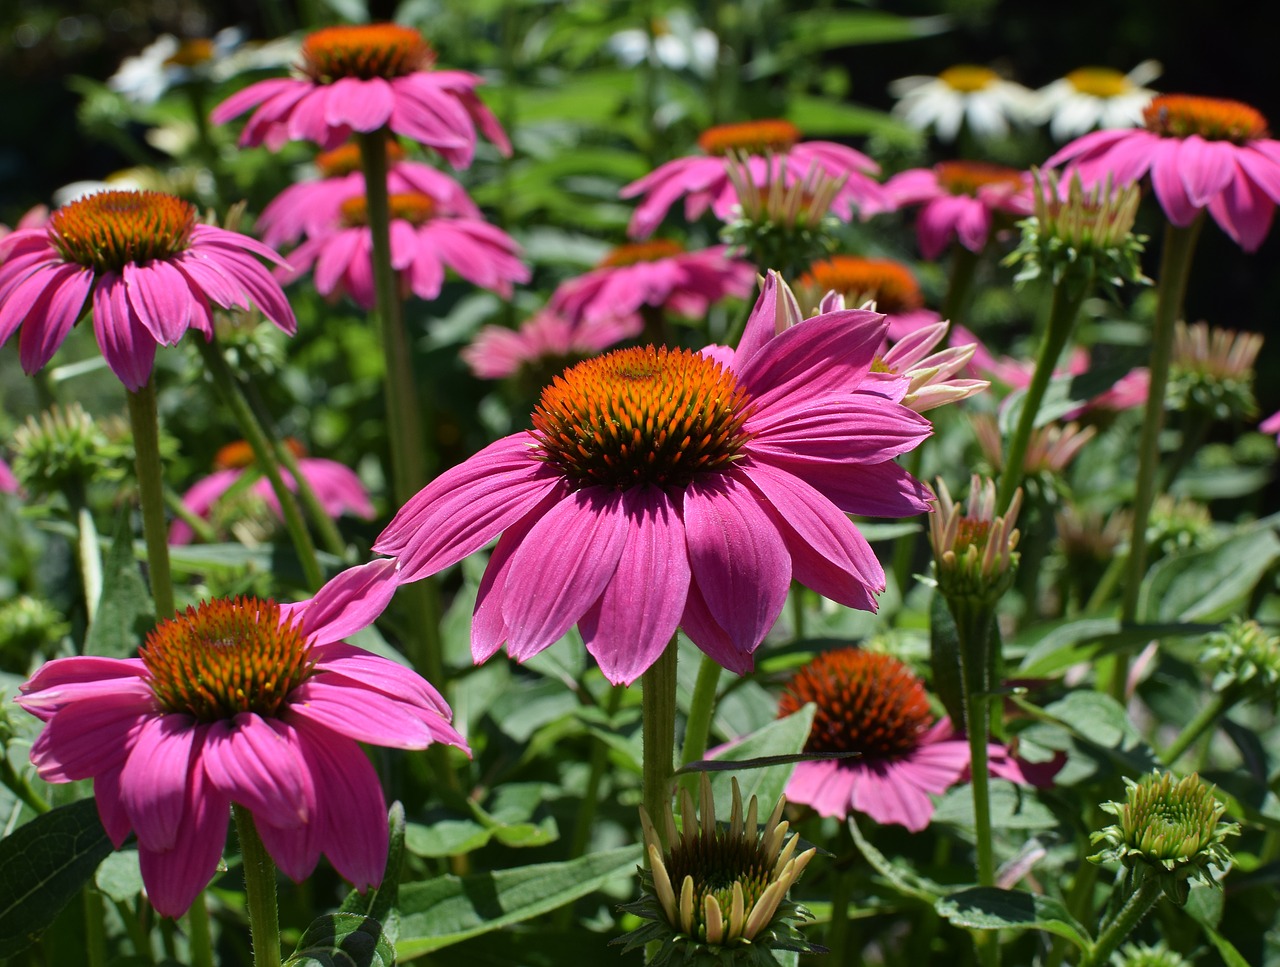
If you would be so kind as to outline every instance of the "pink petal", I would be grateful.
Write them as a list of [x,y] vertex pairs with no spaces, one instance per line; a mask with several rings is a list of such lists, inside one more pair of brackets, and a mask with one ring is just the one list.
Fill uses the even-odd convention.
[[301,721],[313,723],[336,734],[370,744],[393,748],[422,749],[436,741],[436,736],[410,705],[378,691],[355,687],[341,676],[330,673],[319,673],[290,692],[287,720],[297,725]]
[[1209,211],[1221,227],[1248,252],[1257,251],[1269,231],[1276,205],[1253,182],[1243,177],[1238,177],[1231,182],[1223,192],[1210,202]]
[[310,653],[316,660],[316,669],[321,672],[333,672],[354,683],[352,687],[362,687],[379,691],[387,695],[410,703],[448,719],[452,713],[442,696],[431,684],[410,668],[345,643],[333,643],[315,646]]
[[345,77],[335,81],[327,87],[324,116],[326,123],[333,126],[346,126],[361,132],[368,132],[380,129],[390,118],[396,100],[389,81],[379,77],[364,79]]
[[282,606],[281,619],[291,621],[301,614],[303,631],[314,645],[338,641],[370,626],[385,610],[400,583],[396,561],[392,559],[375,559],[365,564],[346,569],[331,579],[308,601]]
[[1183,166],[1179,150],[1181,142],[1171,139],[1163,139],[1168,143],[1158,149],[1152,160],[1151,171],[1153,189],[1166,215],[1175,226],[1184,227],[1190,224],[1203,206],[1194,205],[1188,195],[1182,178]]
[[777,272],[768,270],[761,291],[750,314],[733,358],[733,370],[740,373],[745,364],[751,359],[782,330],[788,328],[803,318],[794,297]]
[[142,725],[155,716],[154,697],[141,691],[127,680],[114,680],[119,685],[115,692],[103,690],[95,694],[83,694],[55,713],[32,745],[30,757],[40,777],[49,783],[82,780],[121,767]]
[[248,808],[260,824],[293,829],[307,822],[314,812],[317,793],[299,751],[255,713],[244,712],[236,715],[234,720],[220,720],[211,724],[206,735],[201,761],[208,781],[228,799]]
[[130,263],[123,268],[124,285],[132,308],[142,323],[158,343],[165,345],[175,345],[186,332],[192,315],[192,296],[185,277],[167,261],[156,259],[142,265]]
[[[12,290],[0,313],[0,333],[11,333],[20,313],[25,319],[19,343],[19,355],[24,371],[29,374],[37,371],[45,366],[65,339],[80,316],[94,279],[92,272],[74,264],[65,264],[43,271],[38,269]],[[3,318],[7,309],[10,319]]]
[[680,626],[687,636],[700,650],[723,668],[740,675],[749,673],[755,667],[751,647],[742,647],[712,615],[696,580],[691,578]]
[[52,660],[42,665],[30,680],[19,686],[20,695],[15,702],[44,721],[67,705],[87,695],[114,694],[123,690],[142,695],[142,690],[151,691],[141,679],[145,674],[145,664],[139,659],[115,659],[91,656],[82,656]]
[[117,274],[107,273],[100,278],[93,294],[93,320],[95,333],[101,351],[109,366],[130,392],[137,392],[149,381],[157,344],[128,303],[123,282]]
[[209,727],[200,727],[190,715],[166,714],[147,720],[139,730],[121,774],[121,799],[138,835],[139,843],[152,851],[172,849],[180,837],[193,765],[198,766],[199,735]]
[[120,848],[133,830],[120,797],[119,777],[121,769],[116,767],[94,777],[93,788],[100,819],[107,834],[116,849]]
[[770,463],[777,463],[775,457],[809,462],[880,463],[913,449],[932,433],[928,420],[906,407],[871,394],[851,394],[841,397],[827,397],[820,402],[797,406],[786,410],[758,411],[744,426],[756,435],[745,449]]
[[[255,814],[255,826],[266,850],[279,869],[296,882],[303,880],[314,870],[322,851],[322,795],[317,795],[312,801],[307,822],[288,827],[257,821],[259,817]],[[313,787],[317,778],[326,779],[318,791],[327,795],[327,778],[313,771],[313,763],[303,752],[304,740],[300,738],[298,729],[280,719],[266,720],[266,725],[286,744],[297,751],[298,760],[309,784]]]
[[1256,185],[1274,202],[1280,203],[1280,159],[1273,159],[1249,145],[1235,154],[1235,161],[1248,178]]
[[282,92],[296,89],[302,82],[293,78],[273,78],[256,83],[232,95],[223,101],[210,112],[209,119],[214,125],[221,125],[237,117],[245,112]]
[[1224,189],[1236,174],[1235,156],[1241,149],[1227,142],[1207,141],[1197,135],[1192,135],[1183,141],[1178,157],[1181,176],[1190,203],[1197,208],[1204,208],[1211,199]]
[[[181,501],[190,512],[198,517],[207,519],[212,508],[223,495],[231,488],[244,472],[244,469],[225,469],[216,471],[207,477],[200,480],[182,495]],[[171,525],[168,539],[170,544],[179,545],[190,543],[194,536],[193,528],[180,518],[175,518]]]
[[899,824],[914,832],[927,828],[936,807],[929,795],[896,768],[900,763],[881,761],[858,766],[857,778],[851,789],[851,800],[853,808],[882,824]]

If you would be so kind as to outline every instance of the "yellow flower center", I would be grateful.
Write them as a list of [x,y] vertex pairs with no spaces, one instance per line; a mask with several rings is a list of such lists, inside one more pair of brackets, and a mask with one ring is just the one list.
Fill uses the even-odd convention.
[[214,57],[214,44],[210,38],[196,38],[182,43],[176,51],[164,61],[164,66],[185,67],[190,68],[209,61]]
[[848,306],[856,307],[869,300],[875,300],[879,312],[890,314],[912,311],[923,306],[923,297],[913,275],[904,265],[889,259],[869,259],[850,256],[837,256],[814,263],[800,281],[802,287],[815,289],[823,293],[834,291],[844,296]]
[[1021,173],[1014,169],[994,164],[977,161],[945,161],[935,165],[934,170],[940,186],[953,195],[975,196],[979,188],[989,185],[1006,185],[1016,189],[1022,185]]
[[777,154],[788,152],[800,139],[800,131],[793,123],[781,119],[761,120],[715,126],[704,131],[698,139],[699,147],[708,155],[721,157],[733,152],[742,152],[759,155],[769,152]]
[[[315,163],[324,178],[335,178],[363,170],[360,149],[358,143],[350,142],[329,151],[323,152],[316,156]],[[395,139],[388,139],[387,143],[388,163],[400,162],[405,156],[405,151]]]
[[865,760],[897,757],[913,752],[933,719],[922,682],[898,658],[857,648],[845,648],[824,652],[800,669],[787,685],[778,709],[781,718],[812,702],[818,708],[805,749],[806,753],[859,752]]
[[149,673],[151,690],[167,712],[189,714],[204,723],[231,718],[242,712],[255,712],[264,717],[276,717],[289,693],[313,674],[314,663],[299,620],[281,625],[279,604],[250,597],[204,602],[156,625],[138,652]]
[[[431,218],[436,208],[435,200],[431,196],[421,193],[392,193],[388,200],[390,218],[403,220],[415,225],[421,225]],[[340,207],[342,222],[348,226],[368,226],[368,210],[366,197],[362,195],[345,200]]]
[[332,27],[319,30],[309,35],[302,43],[302,70],[317,83],[324,84],[350,77],[366,80],[378,77],[390,79],[430,69],[435,59],[435,53],[418,30],[396,24],[376,24]]
[[72,202],[52,213],[47,228],[51,242],[65,260],[101,271],[119,271],[127,264],[171,257],[186,249],[196,221],[196,209],[191,203],[170,195],[148,191],[103,191]]
[[952,89],[962,93],[971,93],[984,90],[1000,79],[995,71],[983,66],[966,64],[954,66],[946,69],[939,74],[939,79]]
[[1126,75],[1112,68],[1100,67],[1086,67],[1074,70],[1066,75],[1066,79],[1076,92],[1104,99],[1117,97],[1133,90],[1133,86]]
[[576,364],[546,387],[532,416],[533,433],[542,457],[578,486],[603,485],[623,489],[642,484],[683,486],[699,474],[725,471],[737,457],[750,436],[742,427],[752,412],[751,399],[731,371],[707,356],[684,349],[651,346],[622,349]]
[[1144,111],[1144,121],[1147,129],[1164,137],[1184,138],[1194,134],[1208,140],[1221,140],[1241,144],[1251,140],[1269,138],[1267,121],[1259,111],[1239,101],[1187,95],[1162,95],[1154,98]]
[[651,241],[621,245],[611,250],[600,262],[598,267],[620,267],[670,258],[684,253],[684,247],[677,241],[660,239]]

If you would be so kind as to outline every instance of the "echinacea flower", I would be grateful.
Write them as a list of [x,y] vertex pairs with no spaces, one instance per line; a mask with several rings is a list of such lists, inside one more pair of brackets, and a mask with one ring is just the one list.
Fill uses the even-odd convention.
[[431,685],[409,669],[341,642],[373,622],[387,605],[397,586],[394,562],[382,560],[341,572],[307,602],[287,605],[250,598],[207,601],[155,626],[135,659],[72,657],[46,663],[22,688],[18,703],[46,723],[30,754],[39,776],[50,783],[92,779],[102,825],[117,848],[135,831],[143,881],[154,906],[164,916],[179,917],[216,873],[225,842],[231,803],[247,808],[272,859],[294,881],[307,877],[322,854],[361,891],[381,881],[388,845],[387,814],[379,780],[359,743],[417,750],[439,742],[467,748],[450,723],[451,710]]
[[400,560],[404,582],[448,568],[501,534],[480,585],[472,628],[472,658],[484,662],[506,642],[508,655],[523,661],[555,642],[575,623],[609,681],[631,683],[657,660],[679,626],[709,656],[726,668],[743,673],[780,612],[793,578],[843,605],[871,611],[885,583],[882,567],[846,513],[907,517],[922,510],[924,487],[892,461],[929,435],[929,422],[899,403],[908,381],[871,377],[871,365],[884,337],[884,316],[859,310],[826,313],[785,327],[792,294],[771,271],[736,350],[714,346],[700,353],[654,346],[618,350],[576,365],[544,389],[531,429],[505,437],[443,474],[406,503],[373,547]]
[[958,344],[934,353],[938,345],[947,337],[948,322],[940,321],[904,336],[873,363],[873,370],[906,377],[911,382],[902,403],[919,413],[973,396],[989,387],[989,381],[953,377],[968,365],[975,350],[975,344]]
[[1153,190],[1169,222],[1178,227],[1189,226],[1205,208],[1224,231],[1246,251],[1256,251],[1269,231],[1276,205],[1280,200],[1280,143],[1269,136],[1266,119],[1256,109],[1236,101],[1188,95],[1162,95],[1153,99],[1144,110],[1144,128],[1096,131],[1071,142],[1048,159],[1046,167],[1069,165],[1086,182],[1098,182],[1110,177],[1112,184],[1126,184],[1150,174]]
[[[1022,470],[1024,476],[1031,477],[1043,474],[1050,475],[1060,474],[1097,433],[1097,428],[1093,426],[1081,428],[1076,422],[1064,424],[1048,424],[1035,428],[1028,443]],[[972,426],[980,447],[991,466],[997,470],[1004,470],[1004,448],[997,420],[988,414],[973,414]]]
[[141,104],[153,104],[172,88],[194,82],[218,83],[245,71],[287,66],[298,54],[297,41],[286,38],[265,43],[246,43],[244,33],[240,28],[224,28],[212,37],[195,37],[184,41],[170,34],[162,34],[138,54],[124,59],[117,70],[107,81],[107,86],[128,100]]
[[[367,492],[354,471],[337,461],[306,456],[301,444],[291,439],[285,441],[297,459],[298,468],[326,513],[335,518],[349,512],[365,519],[371,519],[376,514]],[[195,516],[208,520],[218,503],[254,465],[254,456],[247,442],[240,441],[221,448],[215,458],[215,472],[197,482],[182,495],[182,504]],[[267,478],[260,475],[249,487],[250,494],[271,510],[278,520],[283,516],[277,497]],[[189,543],[194,535],[190,525],[176,518],[170,528],[169,543],[177,545]],[[289,470],[282,468],[282,476],[287,487],[296,492],[297,486]]]
[[473,159],[477,128],[506,155],[511,147],[498,121],[473,91],[482,81],[477,75],[455,70],[433,70],[435,52],[418,30],[397,24],[383,23],[329,27],[311,33],[302,42],[301,76],[263,80],[227,98],[209,115],[214,124],[225,123],[255,108],[239,139],[241,146],[265,145],[274,151],[290,140],[309,140],[328,150],[348,139],[353,132],[368,133],[384,128],[434,149],[454,168],[466,168]]
[[916,224],[918,244],[925,259],[937,259],[954,240],[971,252],[980,253],[988,243],[995,218],[1001,213],[1020,216],[1030,214],[1033,206],[1027,173],[983,161],[943,161],[931,168],[911,169],[892,176],[884,185],[884,191],[896,208],[922,205]]
[[18,492],[20,488],[18,480],[10,468],[7,462],[0,458],[0,493],[14,494]]
[[1147,59],[1126,74],[1109,67],[1085,67],[1074,70],[1038,91],[1038,118],[1042,121],[1048,120],[1051,137],[1059,141],[1082,135],[1094,129],[1132,128],[1142,123],[1142,112],[1156,92],[1143,86],[1161,75],[1162,67],[1158,61]]
[[551,364],[558,373],[567,364],[595,355],[621,341],[637,336],[644,324],[639,315],[605,318],[597,321],[581,320],[575,323],[550,309],[537,313],[514,330],[494,325],[484,326],[459,356],[479,379],[503,379],[524,370],[537,371]]
[[924,297],[914,275],[906,265],[893,259],[838,255],[813,263],[795,286],[806,305],[814,306],[828,293],[833,292],[842,297],[845,305],[859,306],[873,301],[875,310],[886,315],[888,323],[887,339],[896,342],[908,334],[937,323],[940,317],[937,312],[924,308]]
[[1280,443],[1280,411],[1268,417],[1261,422],[1258,427],[1259,431],[1266,434],[1277,434],[1277,443]]
[[234,232],[197,222],[194,204],[157,192],[104,191],[75,201],[53,212],[46,227],[18,230],[0,240],[0,344],[22,326],[19,354],[25,372],[36,372],[49,361],[91,300],[95,335],[108,365],[130,391],[136,392],[149,381],[157,345],[175,345],[191,327],[211,338],[213,334],[211,305],[247,310],[253,303],[275,324],[290,335],[297,329],[294,314],[278,284],[254,256],[283,266],[281,258],[266,245]]
[[704,316],[710,305],[726,297],[745,298],[754,290],[756,271],[748,262],[729,257],[724,245],[690,252],[674,240],[654,240],[620,246],[610,251],[595,269],[561,284],[550,299],[548,307],[569,319],[596,322],[612,317],[635,314],[645,309],[667,311],[680,316],[696,318]]
[[1036,106],[1035,93],[1022,85],[1001,78],[994,70],[981,65],[963,64],[948,68],[936,76],[914,75],[891,81],[889,92],[898,100],[892,111],[909,126],[918,130],[933,129],[940,141],[953,142],[964,124],[977,139],[1000,138],[1008,134],[1010,123],[1021,126],[1033,117]]
[[1216,421],[1241,421],[1256,417],[1257,406],[1254,394],[1254,365],[1263,344],[1263,337],[1260,333],[1243,332],[1210,326],[1204,321],[1189,324],[1179,321],[1175,324],[1174,341],[1166,399],[1168,408],[1195,413]]
[[784,188],[804,179],[813,169],[844,182],[832,201],[832,210],[844,221],[850,220],[856,207],[864,216],[886,209],[886,200],[881,187],[871,176],[880,171],[874,161],[855,149],[829,141],[801,141],[799,128],[784,120],[761,120],[711,127],[700,136],[699,145],[704,155],[674,159],[624,187],[620,193],[623,198],[643,197],[628,226],[628,234],[635,239],[651,236],[676,200],[684,196],[684,217],[693,222],[709,209],[723,222],[730,218],[739,199],[726,169],[729,156],[744,159],[758,187],[780,179]]
[[[510,299],[514,282],[527,283],[531,272],[519,259],[519,247],[509,235],[479,218],[443,213],[433,196],[418,191],[389,196],[391,266],[398,274],[402,296],[410,292],[427,301],[439,295],[448,267],[466,280]],[[345,292],[363,309],[373,308],[375,300],[372,255],[372,235],[369,228],[366,197],[362,194],[341,202],[339,223],[326,232],[307,239],[289,254],[289,267],[278,272],[286,285],[312,270],[317,291],[332,299]]]

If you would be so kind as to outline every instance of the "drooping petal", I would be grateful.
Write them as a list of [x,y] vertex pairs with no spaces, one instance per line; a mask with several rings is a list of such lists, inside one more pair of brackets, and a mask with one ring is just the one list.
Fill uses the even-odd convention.
[[102,689],[94,693],[82,693],[55,713],[32,745],[30,757],[39,777],[50,782],[75,781],[93,777],[122,766],[143,725],[154,716],[153,696],[141,692],[130,679],[110,681],[119,688],[115,691]]
[[821,816],[845,819],[852,812],[854,790],[863,777],[866,768],[858,761],[846,762],[799,762],[786,790],[787,800],[809,805]]
[[395,104],[395,97],[391,86],[386,79],[379,77],[368,78],[342,77],[328,85],[324,116],[326,123],[336,126],[343,125],[361,132],[375,131],[383,126],[390,118]]
[[287,828],[295,828],[309,821],[315,812],[316,790],[298,750],[256,713],[242,712],[230,720],[223,719],[211,724],[206,734],[201,761],[210,783],[228,799],[244,806],[253,813],[258,823]]
[[191,320],[193,299],[185,276],[166,260],[155,259],[143,264],[129,263],[124,266],[122,273],[125,288],[131,306],[143,325],[158,343],[165,345],[175,345],[185,333]]
[[123,762],[121,765],[101,773],[94,777],[93,789],[100,820],[114,847],[119,849],[133,830],[121,799],[119,778]]
[[[31,374],[43,368],[61,345],[79,318],[93,282],[93,273],[77,265],[65,264],[35,271],[16,287],[0,310],[0,336],[12,332],[12,327],[20,321],[25,306],[25,318],[19,342],[19,357],[25,373]],[[4,317],[6,311],[10,313],[7,321]]]
[[280,719],[270,719],[265,724],[286,744],[297,751],[302,770],[314,788],[318,779],[321,787],[307,822],[289,827],[272,825],[266,822],[255,822],[255,826],[266,850],[279,869],[296,882],[300,882],[312,873],[319,860],[323,846],[322,839],[322,800],[331,793],[327,786],[327,777],[313,771],[313,763],[303,752],[303,742],[294,726]]
[[375,745],[394,748],[423,749],[436,741],[436,736],[413,707],[381,692],[353,687],[349,681],[331,673],[322,673],[314,676],[291,692],[289,698],[289,722],[303,721],[313,723],[341,736]]
[[754,661],[752,651],[739,645],[712,615],[696,580],[691,577],[690,586],[686,597],[685,610],[681,618],[680,627],[700,650],[723,668],[740,675],[749,673],[753,668]]
[[167,714],[148,719],[138,731],[121,775],[121,796],[140,843],[152,850],[170,850],[180,837],[196,740],[201,729],[190,715]]
[[130,392],[137,392],[148,382],[153,367],[157,344],[128,303],[123,282],[117,274],[107,272],[99,280],[93,294],[93,324],[99,347],[109,366]]
[[1247,252],[1257,251],[1269,231],[1276,205],[1256,184],[1244,177],[1238,177],[1228,184],[1225,190],[1210,202],[1209,211],[1219,225]]
[[1166,139],[1167,143],[1158,147],[1151,163],[1151,175],[1153,189],[1166,215],[1175,226],[1184,227],[1190,224],[1203,206],[1196,206],[1189,197],[1182,176],[1182,166],[1180,160],[1180,142],[1173,139]]
[[300,613],[304,632],[314,645],[339,641],[371,625],[385,610],[400,583],[396,561],[392,559],[375,559],[365,564],[346,569],[330,580],[310,600],[281,606],[281,620],[294,620]]
[[115,659],[92,656],[78,656],[53,660],[43,664],[30,679],[19,687],[20,694],[15,701],[32,714],[45,721],[62,708],[84,697],[99,694],[118,694],[124,691],[142,696],[151,691],[141,679],[146,665],[139,659]]
[[1237,173],[1235,157],[1240,150],[1228,142],[1208,141],[1197,135],[1191,135],[1183,140],[1178,156],[1181,177],[1190,203],[1197,208],[1205,207],[1211,199],[1224,189]]

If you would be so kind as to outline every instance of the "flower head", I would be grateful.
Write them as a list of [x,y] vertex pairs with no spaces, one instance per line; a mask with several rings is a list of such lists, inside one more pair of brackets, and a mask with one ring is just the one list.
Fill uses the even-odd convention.
[[837,255],[830,258],[815,261],[799,279],[796,287],[807,305],[816,306],[827,293],[835,293],[842,297],[845,305],[861,306],[871,301],[876,311],[884,313],[888,319],[887,338],[895,343],[908,334],[937,323],[940,319],[937,313],[924,307],[924,297],[915,276],[905,264],[892,259]]
[[1176,951],[1169,948],[1164,941],[1158,941],[1155,945],[1139,944],[1126,944],[1111,955],[1110,964],[1114,967],[1193,967],[1192,963]]
[[31,416],[14,431],[15,473],[28,491],[39,494],[72,493],[81,492],[104,473],[110,465],[109,440],[105,432],[77,401],[64,406],[54,405],[38,417]]
[[[1022,463],[1024,477],[1060,475],[1084,447],[1098,433],[1095,426],[1082,427],[1074,422],[1063,425],[1049,424],[1034,428]],[[975,414],[972,418],[972,425],[980,447],[987,460],[994,469],[1003,470],[1004,446],[997,421],[988,414]]]
[[691,795],[683,788],[680,793],[683,828],[678,834],[670,804],[659,818],[661,834],[642,807],[641,816],[648,869],[641,869],[643,898],[622,908],[647,920],[645,925],[615,942],[625,943],[624,953],[656,940],[662,942],[652,964],[775,964],[771,950],[812,950],[795,928],[795,922],[810,919],[809,912],[786,896],[817,851],[814,847],[798,853],[799,837],[787,836],[789,824],[781,818],[786,799],[780,799],[763,826],[757,823],[757,798],[752,796],[745,812],[736,778],[732,782],[732,803],[729,824],[718,823],[709,779],[704,772],[700,778],[700,810],[695,812]]
[[1236,615],[1222,629],[1208,637],[1205,649],[1199,659],[1215,671],[1212,687],[1215,693],[1222,693],[1229,688],[1256,701],[1273,702],[1280,689],[1280,636],[1269,634],[1255,621],[1242,619]]
[[180,198],[155,192],[106,191],[81,198],[54,211],[46,227],[18,230],[0,240],[0,344],[22,326],[19,353],[24,370],[30,374],[46,365],[92,299],[94,331],[107,363],[130,391],[137,391],[149,380],[157,345],[175,345],[190,327],[211,337],[213,324],[211,305],[246,310],[253,304],[288,334],[296,329],[296,319],[278,284],[253,255],[283,265],[277,253],[244,235],[196,222],[196,207]]
[[1039,119],[1048,121],[1051,135],[1059,141],[1082,135],[1094,129],[1132,128],[1142,123],[1144,109],[1156,92],[1143,86],[1160,75],[1162,67],[1156,60],[1145,60],[1126,74],[1112,68],[1102,67],[1081,67],[1037,91]]
[[39,776],[50,783],[93,778],[100,819],[116,846],[136,831],[143,880],[155,908],[166,916],[179,917],[216,873],[225,841],[231,802],[249,810],[271,858],[293,880],[306,878],[324,851],[337,870],[362,890],[380,881],[388,844],[386,808],[378,778],[358,742],[418,750],[438,741],[467,749],[462,737],[449,725],[450,710],[433,686],[408,669],[340,641],[371,623],[387,605],[397,585],[392,561],[377,561],[339,574],[308,601],[287,606],[251,598],[205,602],[155,626],[136,659],[64,658],[47,663],[21,689],[19,704],[46,723],[30,754]]
[[911,127],[920,130],[933,129],[940,141],[953,142],[965,123],[975,136],[982,139],[1003,137],[1008,133],[1010,124],[1023,125],[1033,117],[1036,105],[1035,93],[1019,84],[1001,78],[995,71],[983,66],[964,64],[948,68],[935,77],[915,75],[894,80],[889,86],[890,94],[899,99],[892,111]]
[[1018,170],[984,162],[955,160],[942,162],[930,168],[908,170],[893,176],[883,186],[895,208],[920,205],[921,209],[916,222],[918,244],[922,255],[929,260],[940,257],[952,241],[957,241],[967,250],[977,253],[984,249],[990,237],[994,221],[1001,216],[1031,214],[1032,203],[1027,176]]
[[285,67],[297,56],[298,46],[294,40],[284,39],[263,44],[246,43],[243,31],[238,28],[225,28],[212,37],[196,37],[184,41],[170,34],[163,34],[136,55],[125,58],[116,72],[107,81],[107,86],[128,100],[142,104],[154,104],[170,89],[192,83],[217,83],[249,70]]
[[1264,342],[1261,334],[1210,327],[1206,322],[1186,323],[1179,321],[1175,324],[1174,345],[1169,374],[1168,405],[1173,409],[1193,411],[1214,420],[1242,422],[1256,416],[1257,406],[1253,391],[1254,364]]
[[1047,160],[1046,168],[1069,164],[1088,185],[1109,178],[1112,184],[1126,184],[1150,174],[1152,187],[1169,221],[1176,226],[1189,226],[1205,208],[1221,228],[1247,252],[1258,249],[1269,230],[1276,204],[1280,201],[1280,143],[1270,138],[1265,118],[1253,108],[1236,101],[1185,95],[1159,95],[1145,109],[1142,129],[1096,131],[1074,140]]
[[594,355],[624,340],[638,335],[644,323],[639,315],[633,315],[574,322],[548,309],[534,315],[515,330],[495,325],[484,326],[470,344],[459,355],[479,379],[503,379],[524,371],[535,374],[550,368],[549,378],[569,364]]
[[846,513],[905,516],[922,510],[921,486],[892,461],[928,436],[928,422],[899,403],[907,381],[871,377],[871,365],[885,333],[884,316],[862,310],[830,312],[778,330],[791,293],[771,272],[736,350],[713,346],[700,353],[652,346],[618,350],[571,368],[545,388],[530,430],[505,437],[435,480],[406,504],[376,542],[375,550],[401,559],[404,580],[415,580],[454,564],[501,534],[481,584],[472,629],[473,658],[483,662],[506,643],[509,655],[522,661],[554,642],[575,624],[610,682],[632,682],[659,657],[678,626],[723,667],[742,672],[780,612],[792,578],[847,606],[871,610],[884,583],[883,570]]
[[935,513],[930,517],[930,540],[933,548],[939,589],[947,598],[973,598],[988,603],[996,601],[1011,585],[1019,558],[1016,549],[1020,535],[1015,525],[1022,500],[1021,490],[1016,491],[1007,511],[1002,515],[996,514],[996,490],[994,481],[972,475],[968,509],[952,499],[944,481],[938,478]]
[[703,26],[686,10],[674,9],[652,20],[648,29],[633,28],[617,32],[608,39],[606,46],[623,66],[633,67],[646,62],[674,70],[689,70],[698,76],[709,77],[715,68],[720,44],[715,33]]
[[288,140],[309,140],[327,149],[338,146],[354,132],[369,133],[384,128],[437,150],[453,167],[467,167],[473,158],[477,128],[504,153],[510,153],[510,144],[495,117],[473,92],[482,80],[473,74],[451,70],[432,70],[436,54],[418,30],[397,24],[380,23],[323,28],[308,35],[302,46],[300,76],[266,80],[253,85],[223,101],[210,115],[213,124],[223,124],[255,108],[239,139],[242,146],[264,145],[276,151]]
[[905,335],[873,363],[873,370],[904,376],[910,381],[908,392],[902,399],[903,404],[920,413],[939,406],[960,401],[983,391],[991,384],[985,380],[952,377],[969,365],[976,348],[974,343],[956,346],[936,352],[932,352],[947,336],[948,322],[940,321]]

